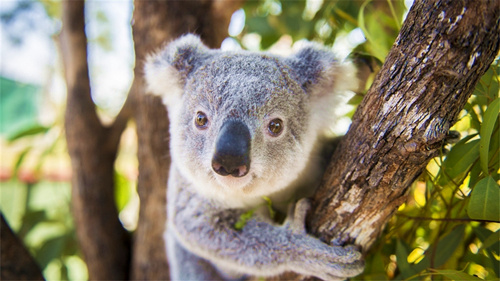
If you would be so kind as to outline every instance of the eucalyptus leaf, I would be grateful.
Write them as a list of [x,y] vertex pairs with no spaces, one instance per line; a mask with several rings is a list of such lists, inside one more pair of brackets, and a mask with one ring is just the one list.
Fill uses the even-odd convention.
[[116,205],[119,212],[126,206],[132,196],[131,186],[131,182],[123,175],[115,171],[114,175],[115,185],[115,195],[114,193],[115,201]]
[[41,248],[36,251],[35,257],[38,263],[43,270],[47,265],[54,259],[60,257],[60,254],[63,250],[65,246],[67,239],[67,235],[63,233],[63,235],[48,239],[43,244]]
[[498,230],[487,237],[483,242],[482,248],[491,248],[492,251],[496,253],[496,255],[499,255],[500,241],[500,231]]
[[446,157],[445,161],[444,161],[439,181],[440,185],[446,185],[450,180],[455,179],[462,175],[464,175],[467,171],[478,158],[479,156],[479,150],[480,140],[477,139],[467,142],[471,136],[463,139],[453,146],[451,150]]
[[398,268],[402,278],[406,279],[418,273],[420,273],[413,268],[409,263],[408,264],[407,258],[411,251],[410,252],[410,247],[403,241],[399,239],[397,239],[396,246],[396,259]]
[[488,175],[488,170],[489,154],[491,137],[494,131],[495,125],[498,121],[498,118],[500,110],[500,98],[497,98],[490,104],[485,112],[483,117],[483,121],[481,125],[480,134],[481,137],[480,142],[480,159],[482,170]]
[[467,212],[471,219],[486,220],[496,221],[500,222],[500,188],[492,176],[488,176],[477,183],[474,187],[471,193],[470,198],[468,205]]
[[239,219],[238,220],[234,225],[234,228],[237,230],[242,230],[246,224],[251,218],[256,210],[252,209],[240,215]]
[[24,137],[29,136],[46,133],[50,128],[50,127],[43,126],[39,124],[35,124],[23,128],[11,134],[6,138],[8,142],[12,142],[19,139]]
[[462,271],[454,270],[433,270],[432,271],[438,273],[436,274],[442,275],[450,279],[451,280],[461,280],[468,281],[466,280],[478,281],[483,280],[479,278],[468,274]]
[[[462,242],[464,235],[465,225],[459,225],[453,229],[450,233],[443,237],[438,241],[436,245],[431,245],[426,253],[424,258],[419,263],[414,266],[414,269],[418,272],[430,267],[436,268],[442,266],[451,257]],[[431,259],[434,262],[431,266]]]

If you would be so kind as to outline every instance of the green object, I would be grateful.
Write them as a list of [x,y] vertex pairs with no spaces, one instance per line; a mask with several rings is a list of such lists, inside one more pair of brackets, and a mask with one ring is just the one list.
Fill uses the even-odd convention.
[[500,221],[500,206],[499,202],[500,194],[500,189],[494,178],[490,176],[488,176],[477,183],[472,190],[470,200],[468,206],[467,212],[470,218],[475,219],[496,221]]
[[35,85],[18,82],[4,77],[0,77],[0,134],[5,136],[15,134],[20,131],[24,130],[29,127],[33,127],[38,124],[37,118],[38,114],[38,106],[40,99],[40,87]]

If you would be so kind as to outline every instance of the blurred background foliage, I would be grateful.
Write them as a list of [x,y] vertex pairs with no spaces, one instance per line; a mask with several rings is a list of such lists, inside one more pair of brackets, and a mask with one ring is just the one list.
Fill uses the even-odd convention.
[[[57,37],[60,30],[60,2],[51,0],[19,0],[0,5],[0,21],[2,33],[2,56],[0,104],[0,154],[0,209],[11,226],[38,262],[47,280],[87,280],[86,267],[80,256],[71,215],[70,164],[64,140],[63,115],[65,89],[58,51]],[[500,254],[499,119],[500,106],[499,91],[500,64],[498,57],[479,83],[453,129],[461,133],[460,140],[430,162],[426,170],[412,186],[407,202],[401,206],[367,256],[366,271],[355,280],[497,280],[500,275]],[[309,39],[327,45],[342,58],[383,62],[397,35],[412,1],[296,1],[262,0],[247,1],[244,7],[233,15],[228,37],[222,44],[223,49],[269,50],[281,54],[289,53],[294,43]],[[112,119],[123,103],[132,79],[133,55],[130,23],[133,4],[129,1],[114,2],[114,8],[102,2],[88,0],[86,6],[89,43],[89,60],[94,100],[103,122]],[[122,137],[120,152],[115,165],[116,199],[121,221],[128,230],[133,231],[137,220],[138,200],[135,190],[137,176],[136,139],[134,125],[132,121]],[[53,53],[42,67],[41,75],[21,76],[4,61],[17,61],[19,55],[29,54],[40,45],[33,41],[31,34],[48,42],[48,52]],[[378,68],[376,63],[363,89],[353,94],[344,109],[345,116],[342,120],[348,120],[373,80]],[[28,62],[21,65],[23,74],[33,66]],[[126,71],[116,73],[109,69],[114,65]],[[18,48],[27,52],[10,54],[8,50]],[[346,131],[348,121],[338,131]],[[110,79],[109,72],[118,77]]]

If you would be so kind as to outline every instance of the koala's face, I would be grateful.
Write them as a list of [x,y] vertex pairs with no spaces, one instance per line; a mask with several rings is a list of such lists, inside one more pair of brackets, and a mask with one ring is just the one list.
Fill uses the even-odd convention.
[[306,93],[292,76],[289,68],[273,58],[259,55],[248,54],[222,56],[199,68],[186,81],[185,92],[177,107],[176,116],[171,118],[171,137],[173,158],[187,178],[193,181],[202,192],[231,194],[232,196],[259,197],[270,194],[286,186],[298,176],[306,163],[316,136],[308,130],[310,109]]
[[[218,200],[227,205],[236,207],[252,205],[256,200],[281,190],[297,179],[308,162],[315,142],[320,130],[331,113],[328,108],[333,107],[331,95],[318,94],[322,87],[315,88],[315,84],[332,86],[331,80],[320,76],[326,73],[326,67],[312,60],[324,54],[317,50],[287,59],[249,52],[225,53],[206,49],[197,38],[182,38],[170,45],[163,54],[156,57],[146,70],[148,82],[154,92],[163,96],[169,109],[171,140],[171,152],[174,165],[187,180],[191,181],[198,192],[207,197]],[[334,64],[331,57],[326,57],[322,63]]]

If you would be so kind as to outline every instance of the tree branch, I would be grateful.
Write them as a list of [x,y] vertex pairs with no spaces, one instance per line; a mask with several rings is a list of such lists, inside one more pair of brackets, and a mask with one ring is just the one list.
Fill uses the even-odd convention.
[[166,43],[184,34],[189,32],[198,34],[207,45],[215,48],[219,47],[222,41],[227,35],[227,29],[232,13],[241,6],[242,1],[135,1],[134,13],[133,36],[136,54],[135,81],[133,86],[137,91],[135,114],[139,147],[138,151],[139,167],[138,192],[140,199],[140,208],[138,225],[134,235],[134,254],[132,263],[131,274],[132,279],[146,280],[164,280],[169,279],[168,265],[166,258],[163,236],[166,222],[166,188],[168,172],[170,166],[168,120],[166,110],[159,97],[145,94],[145,83],[143,77],[143,64],[147,55],[157,50]]
[[351,127],[337,149],[327,170],[322,185],[316,194],[314,207],[309,217],[310,229],[325,240],[341,244],[351,241],[367,250],[379,235],[386,223],[401,204],[405,202],[409,187],[436,154],[451,127],[473,91],[474,87],[498,53],[500,39],[498,1],[481,1],[425,0],[415,2],[408,15],[397,39],[375,81],[354,115]]
[[[113,280],[124,280],[128,278],[128,271],[130,255],[130,241],[127,233],[120,223],[114,199],[114,161],[116,157],[119,137],[115,137],[110,144],[109,129],[102,125],[96,113],[91,97],[87,60],[87,42],[85,32],[84,1],[62,1],[63,17],[63,25],[60,37],[62,54],[65,71],[68,92],[65,116],[65,127],[68,149],[71,159],[73,176],[72,181],[72,205],[78,239],[88,268],[90,279]],[[123,119],[119,117],[118,122],[124,123]],[[120,127],[118,131],[124,130]],[[119,125],[124,128],[124,124]]]
[[0,280],[45,280],[38,265],[24,246],[23,244],[10,228],[5,219],[2,213],[0,213]]

